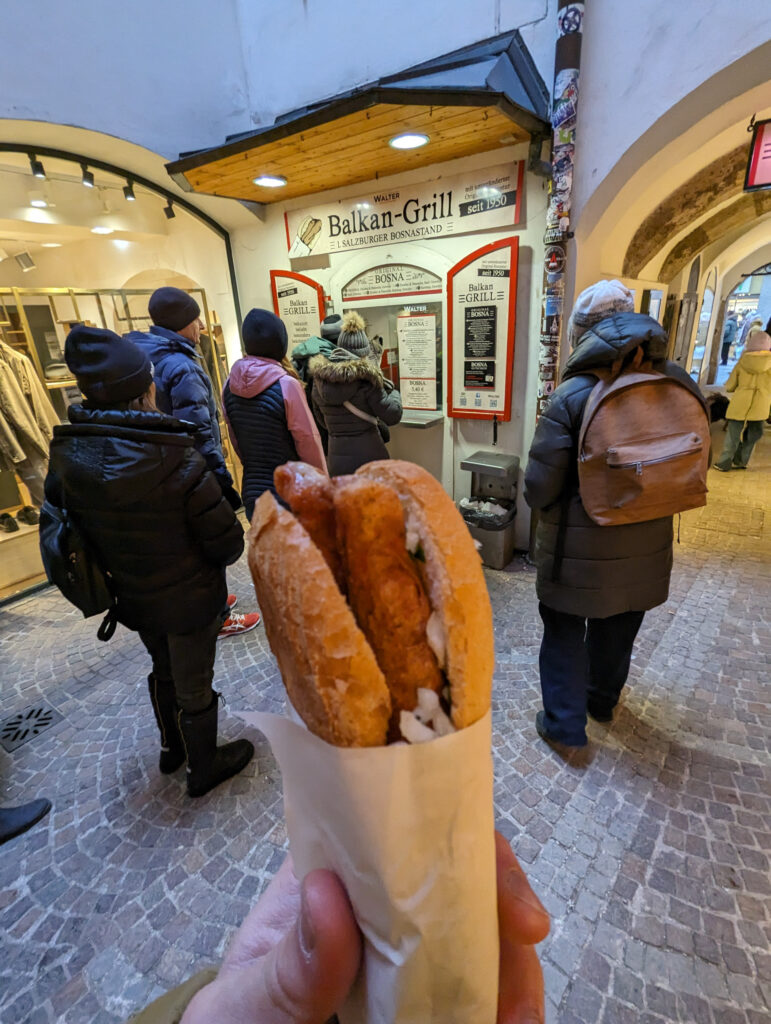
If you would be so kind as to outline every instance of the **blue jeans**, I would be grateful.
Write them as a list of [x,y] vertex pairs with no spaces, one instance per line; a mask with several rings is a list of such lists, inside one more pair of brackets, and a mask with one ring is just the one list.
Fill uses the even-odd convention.
[[551,738],[568,745],[581,746],[587,741],[585,732],[587,705],[601,715],[610,714],[617,703],[628,675],[634,642],[645,615],[643,611],[630,611],[602,619],[587,619],[554,610],[540,602],[539,609],[544,627],[539,659],[540,676],[546,728]]
[[758,420],[743,421],[739,420],[727,419],[726,436],[722,453],[716,464],[722,469],[730,469],[732,465],[746,468],[753,449],[758,440],[762,437],[764,428],[764,421]]

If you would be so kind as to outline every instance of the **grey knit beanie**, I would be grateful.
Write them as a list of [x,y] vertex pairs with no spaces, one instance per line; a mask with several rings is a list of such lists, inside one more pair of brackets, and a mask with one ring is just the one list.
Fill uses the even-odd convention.
[[347,312],[343,318],[342,329],[337,340],[337,346],[347,351],[357,358],[365,359],[371,355],[371,347],[365,331],[365,322],[357,312]]
[[600,281],[581,292],[575,302],[568,323],[568,340],[571,349],[575,347],[586,332],[597,323],[618,313],[627,312],[634,312],[634,294],[619,281],[614,279]]
[[320,333],[321,337],[333,342],[337,342],[342,328],[342,317],[338,314],[331,314],[323,319],[320,326]]

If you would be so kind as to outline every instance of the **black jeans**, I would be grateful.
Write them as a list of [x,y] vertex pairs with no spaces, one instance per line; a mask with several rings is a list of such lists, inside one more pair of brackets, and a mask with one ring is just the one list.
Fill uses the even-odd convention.
[[540,602],[539,610],[544,626],[539,661],[541,684],[547,731],[554,739],[569,745],[582,745],[587,741],[585,732],[587,703],[600,714],[609,714],[616,705],[628,675],[634,642],[644,617],[644,612],[632,611],[601,619],[588,619],[553,610]]
[[153,671],[160,686],[173,685],[179,707],[186,712],[195,713],[206,709],[211,703],[217,636],[225,616],[219,614],[213,621],[203,628],[188,634],[156,634],[144,631],[138,633],[152,659]]

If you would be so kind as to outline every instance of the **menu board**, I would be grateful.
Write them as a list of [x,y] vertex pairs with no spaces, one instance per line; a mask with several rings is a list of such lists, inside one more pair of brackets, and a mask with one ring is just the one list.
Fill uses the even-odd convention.
[[436,315],[432,314],[400,314],[397,318],[397,329],[399,376],[399,386],[402,398],[403,409],[437,410],[436,380],[437,375]]
[[285,323],[289,339],[288,348],[289,354],[298,345],[319,334],[320,324],[325,315],[324,293],[321,285],[306,276],[290,271],[271,270],[270,274],[274,311]]
[[518,239],[510,237],[483,247],[471,253],[452,268],[448,275],[448,415],[458,418],[510,419],[515,329]]

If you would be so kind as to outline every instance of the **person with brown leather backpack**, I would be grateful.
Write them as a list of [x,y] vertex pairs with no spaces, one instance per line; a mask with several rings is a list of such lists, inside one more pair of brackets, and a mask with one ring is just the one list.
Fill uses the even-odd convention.
[[660,324],[649,316],[635,313],[632,293],[618,281],[600,281],[578,295],[567,329],[572,350],[558,386],[538,422],[525,475],[525,499],[539,514],[536,535],[537,596],[544,627],[539,662],[544,709],[536,717],[536,730],[545,741],[572,747],[586,745],[586,711],[596,720],[609,723],[628,675],[634,642],[646,611],[667,600],[672,562],[673,514],[705,503],[709,452],[709,421],[699,388],[680,367],[666,360],[668,337]]

